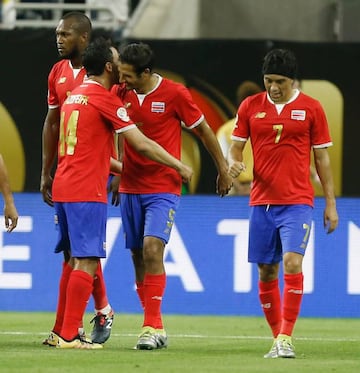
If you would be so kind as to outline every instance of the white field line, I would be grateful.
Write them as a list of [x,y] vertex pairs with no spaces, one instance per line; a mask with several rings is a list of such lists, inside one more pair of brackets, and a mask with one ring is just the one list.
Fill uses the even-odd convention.
[[[271,340],[271,337],[257,336],[241,336],[229,335],[225,336],[213,335],[189,334],[172,334],[168,336],[171,338],[196,339],[220,339],[227,340],[225,339],[236,340]],[[293,336],[294,340],[310,341],[329,342],[360,342],[360,338],[348,338],[344,337],[340,338],[308,337],[301,337]],[[24,332],[20,331],[16,332],[6,331],[0,331],[0,335],[22,335],[45,336],[49,333],[40,333]],[[127,333],[111,333],[111,338],[116,337],[137,337],[139,334]]]

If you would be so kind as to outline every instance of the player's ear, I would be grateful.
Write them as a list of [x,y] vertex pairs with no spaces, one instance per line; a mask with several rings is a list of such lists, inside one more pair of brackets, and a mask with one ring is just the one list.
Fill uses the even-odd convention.
[[108,72],[112,72],[113,68],[113,63],[111,62],[106,62],[105,67],[105,69],[104,70]]

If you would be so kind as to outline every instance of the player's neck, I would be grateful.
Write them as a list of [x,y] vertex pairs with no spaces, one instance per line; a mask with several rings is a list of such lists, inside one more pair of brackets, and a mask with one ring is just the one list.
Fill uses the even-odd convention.
[[72,68],[74,69],[78,69],[82,68],[83,64],[82,63],[82,58],[80,55],[79,57],[73,58],[70,60]]
[[91,80],[96,82],[104,87],[105,89],[110,90],[110,89],[112,86],[112,85],[109,80],[105,77],[104,76],[100,76],[90,75],[88,78],[88,80]]
[[159,77],[157,74],[151,74],[148,80],[145,82],[144,83],[142,87],[138,89],[136,89],[136,92],[139,94],[146,94],[150,92],[155,88],[158,83]]

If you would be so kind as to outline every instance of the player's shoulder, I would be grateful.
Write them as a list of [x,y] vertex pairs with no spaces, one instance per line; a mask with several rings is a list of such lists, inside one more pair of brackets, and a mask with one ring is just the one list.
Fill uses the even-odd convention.
[[245,107],[257,105],[262,105],[267,99],[267,95],[266,91],[262,91],[264,92],[257,93],[253,95],[248,96],[241,102],[240,106]]
[[319,100],[301,91],[300,92],[298,98],[299,101],[304,105],[315,107],[321,106],[321,104]]
[[69,61],[67,60],[61,60],[57,62],[53,65],[51,70],[53,71],[57,71],[62,70],[65,68],[69,67]]
[[186,98],[190,98],[191,96],[189,89],[183,83],[175,81],[171,79],[165,78],[163,77],[161,82],[160,87],[161,88],[163,93],[167,95],[169,97],[182,98],[180,97]]

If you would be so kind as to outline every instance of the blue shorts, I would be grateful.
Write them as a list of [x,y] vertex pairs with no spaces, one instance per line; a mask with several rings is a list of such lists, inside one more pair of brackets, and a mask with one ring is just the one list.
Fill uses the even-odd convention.
[[106,233],[107,211],[107,204],[96,202],[54,202],[55,214],[55,223],[57,226],[59,234],[55,252],[61,252],[70,248],[71,256],[75,258],[93,257],[106,258]]
[[141,249],[143,246],[143,240],[145,236],[150,236],[159,238],[166,244],[168,243],[176,212],[181,198],[177,195],[168,193],[144,194],[131,194],[121,193],[120,198],[120,204],[122,220],[125,236],[125,247],[129,249]]
[[270,264],[279,263],[282,259],[283,254],[287,252],[292,252],[304,255],[307,246],[311,228],[313,208],[307,205],[263,205],[259,206],[253,206],[250,208],[249,231],[249,238],[248,261],[254,263]]

